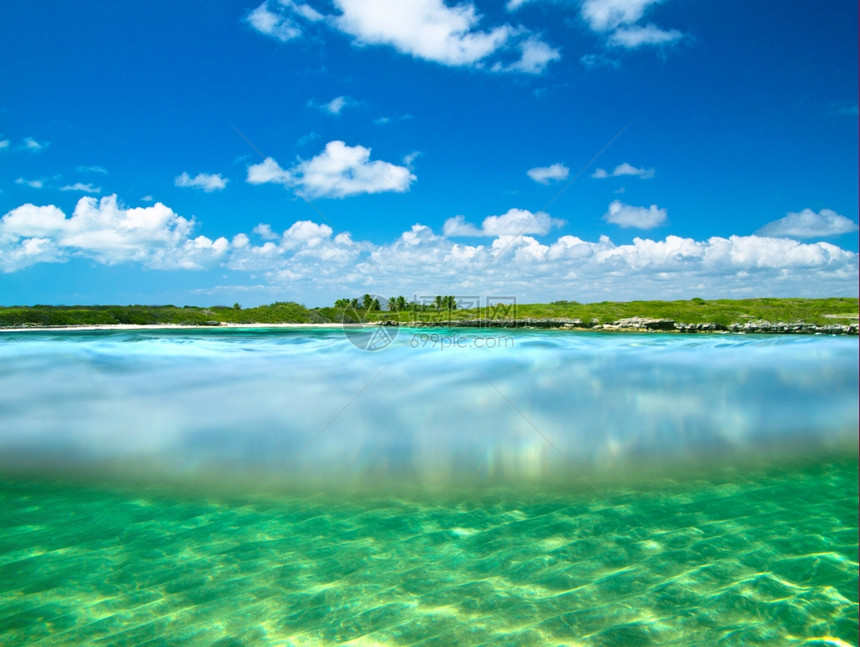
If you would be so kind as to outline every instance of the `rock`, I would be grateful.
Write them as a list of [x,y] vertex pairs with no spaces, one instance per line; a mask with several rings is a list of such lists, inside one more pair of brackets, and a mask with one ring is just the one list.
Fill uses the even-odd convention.
[[617,328],[655,330],[675,330],[675,321],[671,319],[658,319],[633,317],[620,319],[608,325],[613,326]]
[[675,322],[671,319],[658,319],[645,322],[645,327],[650,330],[674,330],[674,326]]

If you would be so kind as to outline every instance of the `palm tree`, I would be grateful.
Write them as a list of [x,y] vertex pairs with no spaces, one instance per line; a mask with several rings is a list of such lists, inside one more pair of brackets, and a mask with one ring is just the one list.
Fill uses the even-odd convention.
[[406,309],[406,300],[404,296],[398,296],[396,299],[396,308],[399,312]]
[[397,308],[396,297],[391,296],[393,297],[389,297],[388,302],[388,310],[392,312],[396,310],[397,310]]

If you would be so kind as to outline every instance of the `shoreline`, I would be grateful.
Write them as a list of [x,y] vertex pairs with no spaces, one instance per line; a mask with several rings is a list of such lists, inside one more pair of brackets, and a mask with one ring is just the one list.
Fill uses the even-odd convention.
[[572,332],[711,334],[794,334],[859,335],[858,323],[818,325],[799,322],[792,323],[760,321],[726,325],[712,322],[688,324],[668,319],[631,318],[604,324],[585,324],[578,320],[538,319],[498,320],[456,320],[436,322],[416,321],[402,322],[391,320],[374,321],[363,323],[338,323],[334,322],[314,323],[246,323],[220,322],[216,324],[136,324],[48,325],[0,326],[0,333],[35,331],[84,331],[227,329],[322,329],[357,328],[372,326],[439,329],[446,328],[545,330]]

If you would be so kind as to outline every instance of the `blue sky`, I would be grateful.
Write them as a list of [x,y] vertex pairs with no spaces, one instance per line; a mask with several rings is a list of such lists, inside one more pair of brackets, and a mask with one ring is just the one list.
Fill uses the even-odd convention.
[[435,0],[277,0],[215,3],[190,1],[137,3],[51,2],[3,3],[0,19],[0,304],[89,303],[261,304],[284,299],[325,306],[339,297],[363,294],[514,296],[523,303],[561,299],[588,301],[658,298],[856,295],[858,278],[858,20],[856,3],[625,0],[462,2]]

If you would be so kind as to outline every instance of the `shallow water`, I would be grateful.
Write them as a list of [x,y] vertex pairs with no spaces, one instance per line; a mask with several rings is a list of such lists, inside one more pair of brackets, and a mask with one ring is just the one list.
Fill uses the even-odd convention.
[[2,535],[0,542],[0,643],[36,645],[151,644],[300,645],[356,644],[361,645],[837,645],[857,642],[857,460],[851,459],[681,482],[663,481],[645,489],[613,488],[594,494],[541,488],[458,491],[421,497],[278,496],[254,501],[27,482],[5,482],[0,488]]
[[857,645],[857,529],[858,343],[855,337],[620,335],[459,330],[446,334],[401,330],[390,347],[363,352],[337,331],[22,331],[0,337],[0,644],[431,645],[737,645]]

